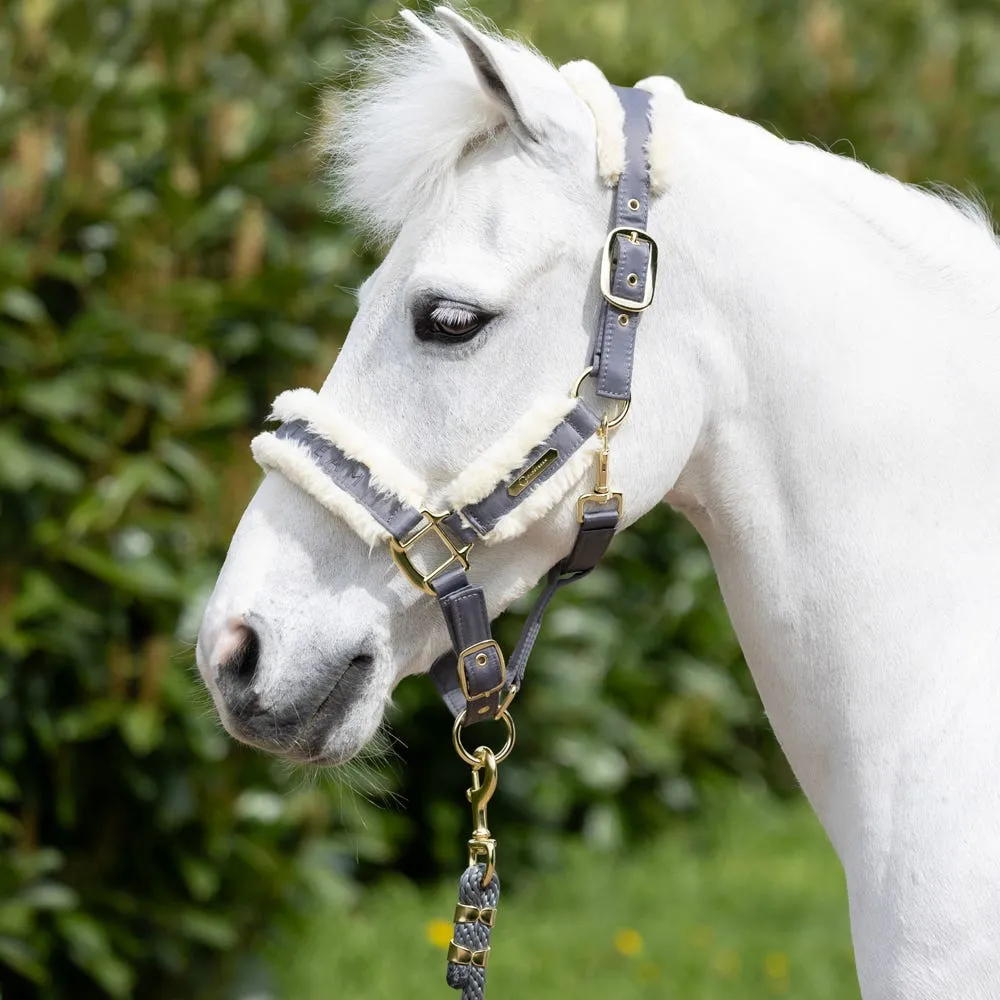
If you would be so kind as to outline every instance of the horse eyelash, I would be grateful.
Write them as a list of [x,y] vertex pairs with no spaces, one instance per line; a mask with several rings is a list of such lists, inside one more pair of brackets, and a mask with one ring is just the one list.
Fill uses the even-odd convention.
[[482,318],[478,312],[452,304],[441,304],[434,307],[430,312],[430,320],[449,326],[462,326],[472,322],[481,322]]
[[[419,340],[451,345],[465,343],[475,338],[495,316],[472,305],[441,298],[427,299],[414,309],[414,332]],[[437,326],[452,327],[459,329],[469,327],[468,332],[455,334],[441,331]]]

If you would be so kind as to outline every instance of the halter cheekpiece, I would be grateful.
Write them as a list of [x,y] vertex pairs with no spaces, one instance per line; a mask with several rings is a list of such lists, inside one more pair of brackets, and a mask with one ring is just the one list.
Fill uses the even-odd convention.
[[[511,464],[511,471],[491,488],[472,490],[468,496],[451,496],[452,508],[439,514],[422,507],[418,481],[386,456],[377,464],[363,460],[351,434],[315,394],[301,388],[277,397],[274,414],[284,421],[276,431],[258,435],[253,444],[255,458],[265,469],[279,471],[339,516],[371,544],[386,540],[395,563],[409,583],[438,600],[453,647],[432,665],[430,675],[455,719],[453,735],[458,753],[473,769],[473,786],[468,792],[475,828],[469,843],[469,867],[462,879],[454,940],[449,951],[449,984],[464,990],[463,997],[482,996],[499,884],[494,872],[495,843],[486,824],[486,805],[496,785],[496,767],[513,746],[514,728],[507,709],[523,682],[526,665],[551,597],[562,587],[589,573],[605,553],[623,514],[622,494],[611,491],[608,477],[609,435],[628,412],[637,327],[655,292],[657,246],[646,230],[651,193],[648,160],[650,93],[635,88],[613,88],[625,111],[625,165],[614,192],[611,226],[602,254],[600,284],[603,301],[591,359],[570,396],[549,411],[552,427],[546,435]],[[542,511],[564,498],[594,454],[598,462],[594,489],[577,498],[578,533],[571,551],[549,571],[546,584],[529,615],[509,662],[492,636],[483,588],[468,581],[469,555],[475,544],[510,537],[504,526],[533,502]],[[508,744],[497,754],[483,746],[470,755],[461,740],[464,727],[493,718],[507,723]],[[594,378],[596,396],[615,405],[612,412],[599,416],[578,394],[587,378]],[[440,551],[430,570],[419,569],[415,559],[432,545]]]

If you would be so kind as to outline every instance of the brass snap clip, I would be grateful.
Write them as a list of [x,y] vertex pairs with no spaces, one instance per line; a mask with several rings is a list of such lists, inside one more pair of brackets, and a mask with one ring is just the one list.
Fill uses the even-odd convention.
[[577,503],[577,521],[583,523],[585,508],[588,502],[600,504],[616,503],[619,518],[623,517],[623,498],[620,492],[611,492],[609,482],[609,452],[608,435],[610,427],[606,416],[602,421],[597,433],[601,445],[598,456],[596,480],[593,492],[579,496]]
[[472,809],[473,821],[473,831],[468,843],[468,860],[470,866],[478,863],[480,859],[485,859],[485,869],[482,882],[484,887],[490,883],[495,872],[496,858],[496,842],[490,833],[487,818],[487,806],[497,787],[497,760],[492,750],[484,746],[476,749],[475,758],[477,762],[472,768],[472,784],[466,793]]

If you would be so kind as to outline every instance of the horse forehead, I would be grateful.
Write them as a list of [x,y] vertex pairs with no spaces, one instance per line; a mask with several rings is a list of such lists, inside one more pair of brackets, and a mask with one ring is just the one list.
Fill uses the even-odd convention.
[[425,231],[451,234],[464,233],[490,245],[514,243],[537,236],[541,225],[568,225],[580,207],[573,204],[571,181],[514,143],[504,142],[473,154],[459,164],[453,179],[451,197],[442,199],[427,212],[424,224]]
[[483,283],[502,287],[517,275],[542,265],[573,238],[583,224],[580,209],[557,197],[547,196],[543,187],[491,184],[487,182],[460,192],[453,205],[431,217],[411,220],[400,235],[408,245],[408,251],[400,255],[400,264],[408,270],[417,285],[424,278],[432,284],[438,276],[478,273]]

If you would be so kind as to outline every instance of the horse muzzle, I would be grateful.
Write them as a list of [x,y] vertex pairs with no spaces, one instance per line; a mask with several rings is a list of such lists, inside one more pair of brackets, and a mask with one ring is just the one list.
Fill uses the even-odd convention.
[[267,672],[260,668],[269,651],[260,631],[244,617],[230,621],[215,639],[205,663],[199,650],[199,666],[216,702],[223,725],[234,738],[261,750],[303,763],[332,764],[347,760],[360,748],[344,746],[339,733],[355,706],[363,700],[371,681],[375,656],[363,648],[336,661],[303,666],[298,670],[281,673],[292,681],[278,686],[266,682]]

